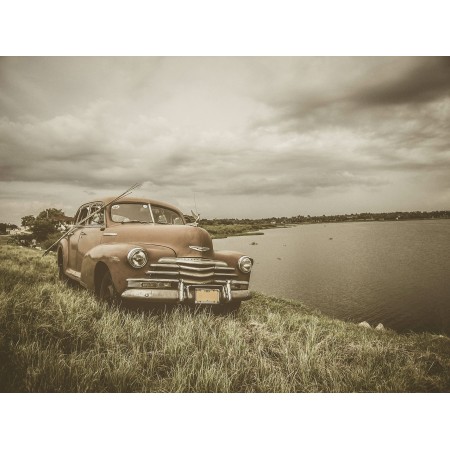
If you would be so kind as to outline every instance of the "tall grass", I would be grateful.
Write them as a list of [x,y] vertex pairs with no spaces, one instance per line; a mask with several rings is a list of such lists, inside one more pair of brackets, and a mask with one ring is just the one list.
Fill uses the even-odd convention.
[[111,308],[101,303],[86,291],[65,286],[57,280],[55,256],[41,257],[41,253],[31,249],[0,245],[0,390],[10,392],[448,392],[450,388],[450,338],[428,334],[414,334],[400,335],[392,331],[380,332],[325,317],[298,304],[257,294],[251,301],[244,304],[236,317],[213,315],[206,310],[135,308]]

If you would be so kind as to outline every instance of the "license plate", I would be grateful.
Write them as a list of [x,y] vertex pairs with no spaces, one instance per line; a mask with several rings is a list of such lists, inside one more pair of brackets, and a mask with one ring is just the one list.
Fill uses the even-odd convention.
[[220,297],[219,290],[217,289],[196,289],[195,292],[195,301],[196,303],[207,304],[216,304],[220,302]]

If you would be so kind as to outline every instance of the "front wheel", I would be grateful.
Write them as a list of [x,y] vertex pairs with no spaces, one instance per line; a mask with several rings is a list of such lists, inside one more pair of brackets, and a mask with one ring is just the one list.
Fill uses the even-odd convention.
[[111,305],[120,305],[121,301],[120,296],[116,290],[109,270],[106,270],[102,278],[99,291],[99,295],[100,299],[106,302]]

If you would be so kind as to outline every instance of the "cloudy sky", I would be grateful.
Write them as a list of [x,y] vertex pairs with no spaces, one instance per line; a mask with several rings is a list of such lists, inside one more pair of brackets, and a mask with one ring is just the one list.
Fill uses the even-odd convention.
[[196,206],[203,217],[262,217],[409,210],[450,209],[450,58],[372,57],[254,57],[153,57],[147,58],[5,57],[0,59],[0,222],[20,223],[21,216],[38,213],[46,207],[58,207],[71,216],[81,203],[99,196],[119,194],[135,182],[145,183],[135,194],[171,202],[187,213]]

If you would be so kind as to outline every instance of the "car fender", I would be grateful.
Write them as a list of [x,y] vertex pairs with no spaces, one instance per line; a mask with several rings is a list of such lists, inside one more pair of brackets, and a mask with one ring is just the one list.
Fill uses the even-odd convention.
[[[236,272],[238,276],[238,280],[245,281],[249,281],[250,273],[246,274],[242,272],[238,269],[238,263],[239,259],[243,256],[248,256],[242,253],[234,251],[227,251],[215,251],[215,258],[226,263],[231,267],[236,267]],[[253,258],[249,257],[253,262]]]
[[68,239],[64,239],[59,242],[59,244],[57,250],[57,256],[59,259],[59,254],[60,250],[62,252],[63,260],[63,271],[65,272],[67,268],[68,264]]
[[[81,267],[81,281],[84,286],[91,290],[95,290],[95,271],[97,264],[102,263],[106,265],[111,274],[114,285],[119,293],[123,292],[127,286],[127,278],[143,276],[148,269],[148,264],[155,262],[160,258],[166,256],[175,256],[175,252],[171,248],[163,246],[151,244],[127,243],[110,243],[97,245],[84,255]],[[128,264],[127,256],[130,250],[137,247],[141,247],[147,252],[149,260],[147,265],[140,269],[135,269]]]

